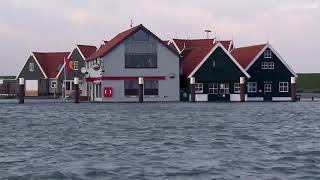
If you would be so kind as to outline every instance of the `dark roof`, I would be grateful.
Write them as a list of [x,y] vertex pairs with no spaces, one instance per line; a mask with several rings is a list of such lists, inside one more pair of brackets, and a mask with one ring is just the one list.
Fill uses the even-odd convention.
[[247,67],[261,51],[266,45],[267,44],[259,44],[261,45],[257,45],[245,47],[235,48],[231,53],[231,54],[238,62],[244,69],[247,68]]
[[47,53],[39,52],[33,52],[33,53],[40,65],[44,72],[48,78],[56,78],[56,77],[60,70],[59,68],[61,68],[64,63],[64,61],[68,56],[70,52],[45,52]]
[[87,58],[95,52],[96,52],[97,48],[97,47],[89,45],[77,45],[79,49],[85,58]]
[[125,40],[132,35],[140,30],[144,30],[146,32],[150,34],[162,43],[166,47],[171,51],[176,54],[178,55],[178,54],[167,46],[163,41],[150,31],[147,29],[141,24],[137,26],[136,26],[116,35],[116,36],[105,44],[100,47],[96,52],[89,56],[86,60],[92,60],[105,55],[111,51]]

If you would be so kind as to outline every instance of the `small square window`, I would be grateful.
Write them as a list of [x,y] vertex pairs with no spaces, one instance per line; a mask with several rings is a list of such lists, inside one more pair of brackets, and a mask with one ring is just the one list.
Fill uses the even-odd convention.
[[265,84],[264,87],[264,92],[272,92],[272,84]]
[[209,94],[218,94],[218,84],[216,83],[213,83],[209,84]]
[[219,92],[222,96],[223,95],[229,94],[229,84],[225,83],[224,83],[220,84],[220,86]]
[[240,93],[240,83],[234,83],[234,93]]
[[29,71],[33,72],[34,70],[34,63],[29,63]]
[[255,82],[248,82],[247,87],[248,87],[248,91],[249,93],[253,93],[257,92],[257,83]]
[[73,61],[73,70],[78,70],[79,69],[78,62],[79,61]]
[[269,49],[264,52],[264,57],[269,59],[272,58],[272,51]]
[[269,62],[269,69],[274,69],[274,62]]
[[200,93],[198,94],[203,93],[203,84],[201,83],[196,83],[195,86],[195,93]]
[[261,64],[262,67],[260,68],[264,69],[268,69],[268,62],[262,62],[262,66]]
[[280,82],[279,85],[279,92],[289,92],[289,83],[287,82]]

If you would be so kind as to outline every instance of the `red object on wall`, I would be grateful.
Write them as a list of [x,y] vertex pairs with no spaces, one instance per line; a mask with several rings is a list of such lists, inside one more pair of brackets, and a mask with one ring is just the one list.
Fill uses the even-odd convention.
[[112,87],[104,87],[104,97],[112,97]]

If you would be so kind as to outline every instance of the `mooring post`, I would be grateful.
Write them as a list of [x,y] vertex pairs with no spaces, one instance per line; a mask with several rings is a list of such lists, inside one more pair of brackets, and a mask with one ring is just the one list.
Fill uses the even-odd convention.
[[196,100],[195,88],[195,84],[196,80],[195,82],[195,77],[191,77],[190,80],[190,88],[191,102],[195,102]]
[[291,77],[291,101],[294,102],[296,101],[296,77]]
[[240,100],[241,102],[245,102],[245,87],[246,81],[245,77],[240,77]]
[[74,103],[79,103],[79,95],[80,97],[79,88],[79,79],[80,78],[76,77],[74,79],[75,90],[74,97]]
[[144,91],[143,93],[144,89],[144,78],[143,77],[139,77],[139,81],[138,79],[139,83],[139,87],[138,91],[139,99],[139,103],[143,103],[144,99]]
[[19,78],[19,104],[24,104],[25,90],[25,82],[24,78]]

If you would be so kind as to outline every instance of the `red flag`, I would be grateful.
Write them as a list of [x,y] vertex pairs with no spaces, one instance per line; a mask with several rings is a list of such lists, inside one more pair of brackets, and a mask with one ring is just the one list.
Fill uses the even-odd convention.
[[72,63],[71,58],[67,58],[65,62],[66,73],[69,73],[73,68],[72,67]]

